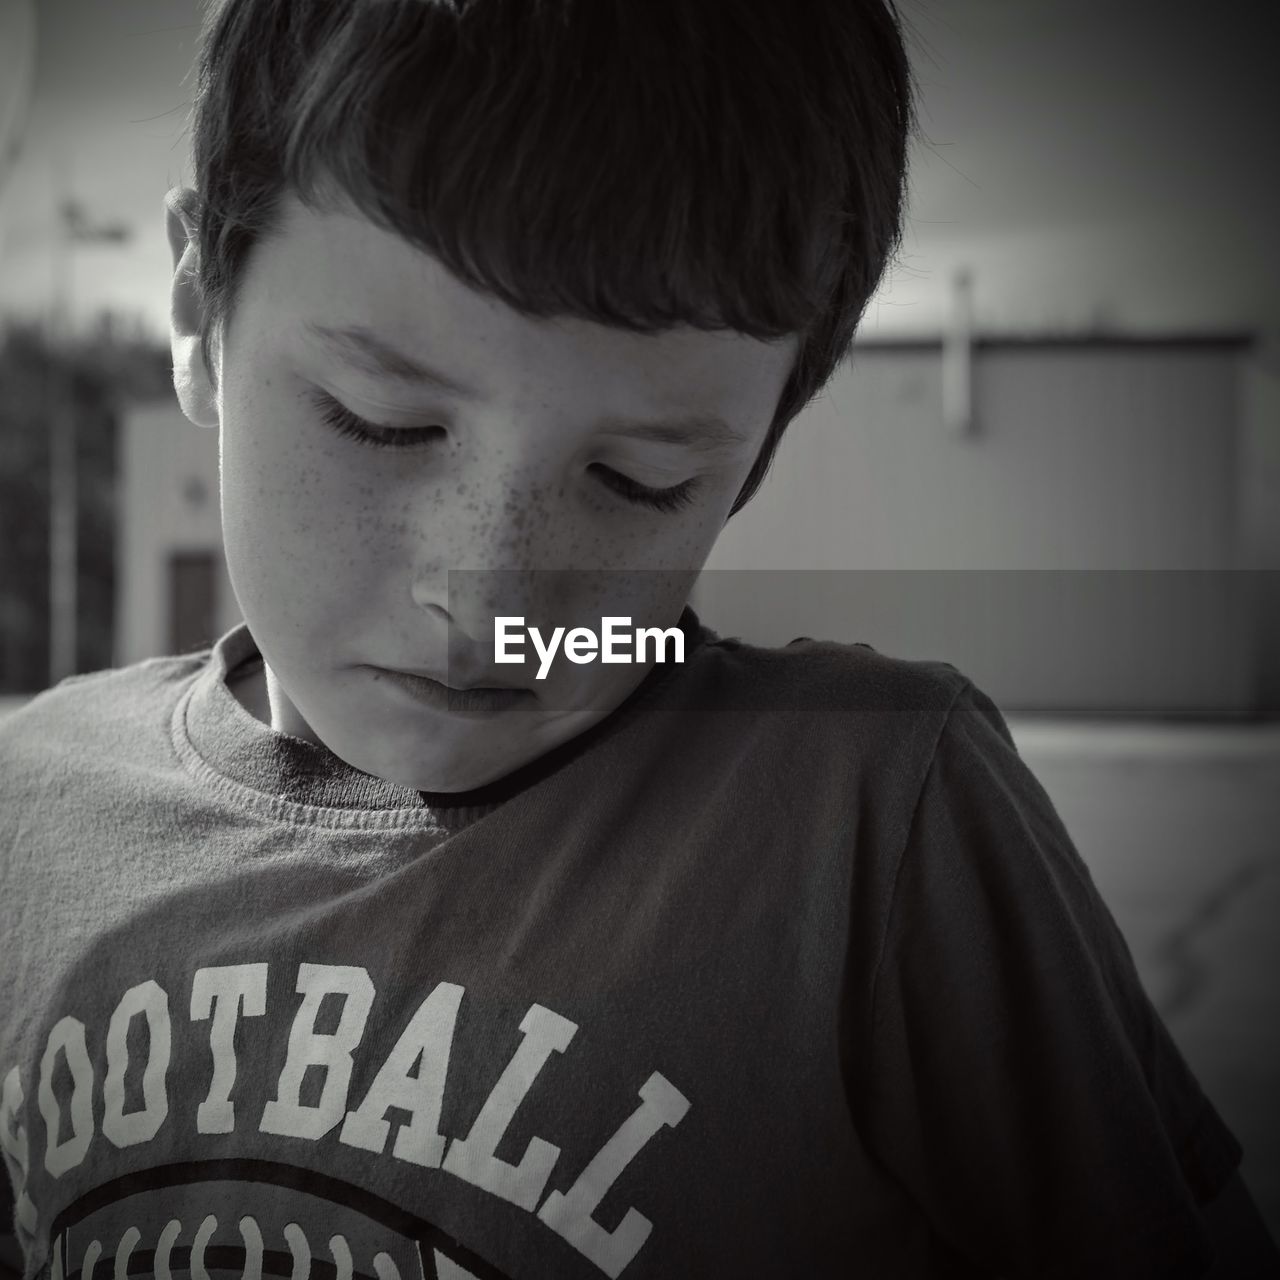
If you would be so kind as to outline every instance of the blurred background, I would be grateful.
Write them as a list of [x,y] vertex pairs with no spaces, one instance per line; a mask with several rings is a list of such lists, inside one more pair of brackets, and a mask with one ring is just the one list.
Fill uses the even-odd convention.
[[[1206,1089],[1245,1146],[1245,1177],[1280,1238],[1280,469],[1280,175],[1273,123],[1280,118],[1280,5],[1259,0],[902,0],[921,97],[909,224],[900,260],[870,307],[851,361],[787,434],[766,487],[726,528],[692,601],[715,630],[770,645],[801,635],[868,642],[896,656],[944,658],[968,673],[1004,709],[1022,753],[1050,793],[1128,939],[1148,990]],[[220,548],[216,434],[187,425],[173,398],[166,336],[169,263],[162,222],[163,192],[189,177],[185,127],[201,5],[195,0],[0,0],[0,715],[64,676],[206,646],[239,619]]]

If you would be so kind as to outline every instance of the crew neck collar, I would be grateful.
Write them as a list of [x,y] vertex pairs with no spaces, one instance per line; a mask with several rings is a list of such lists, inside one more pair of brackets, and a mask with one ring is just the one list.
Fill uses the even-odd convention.
[[364,772],[347,763],[325,747],[270,728],[249,712],[230,689],[227,678],[249,663],[262,663],[261,653],[246,623],[239,623],[216,642],[174,714],[174,732],[180,755],[193,757],[215,777],[251,798],[255,794],[277,805],[385,818],[388,824],[433,826],[453,832],[471,824],[560,770],[587,751],[600,747],[693,662],[697,649],[719,638],[701,623],[691,606],[686,605],[677,623],[685,635],[685,664],[657,664],[622,703],[596,724],[504,777],[470,790],[455,792],[420,791]]

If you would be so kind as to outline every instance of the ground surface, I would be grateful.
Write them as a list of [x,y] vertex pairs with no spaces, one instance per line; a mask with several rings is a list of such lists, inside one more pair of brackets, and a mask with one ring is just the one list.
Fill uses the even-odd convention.
[[1010,723],[1021,753],[1049,793],[1127,939],[1147,990],[1201,1083],[1244,1147],[1243,1173],[1275,1237],[1280,1241],[1280,727],[1235,729],[1074,726],[1014,721]]

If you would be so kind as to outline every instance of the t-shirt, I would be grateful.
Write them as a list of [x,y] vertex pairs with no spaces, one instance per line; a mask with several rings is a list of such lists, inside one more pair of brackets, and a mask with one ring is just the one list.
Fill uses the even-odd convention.
[[854,1277],[1196,1277],[1211,1255],[1196,1208],[1222,1187],[1242,1154],[1145,997],[1128,949],[1045,793],[1023,762],[995,705],[956,668],[809,637],[768,648],[717,635],[685,608],[686,662],[655,667],[626,701],[581,736],[490,786],[449,796],[392,785],[253,718],[228,689],[227,676],[261,657],[243,624],[205,651],[67,679],[0,724],[1,1133],[27,1274],[493,1278]]

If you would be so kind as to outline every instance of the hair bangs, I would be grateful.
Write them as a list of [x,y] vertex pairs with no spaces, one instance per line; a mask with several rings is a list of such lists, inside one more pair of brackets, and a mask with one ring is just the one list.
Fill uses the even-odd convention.
[[[828,308],[839,269],[844,195],[830,180],[840,167],[808,157],[819,121],[798,120],[795,101],[784,110],[747,62],[674,30],[690,23],[687,4],[650,0],[643,6],[600,0],[576,6],[573,22],[557,29],[521,21],[511,0],[488,0],[461,8],[428,0],[353,5],[313,55],[290,110],[283,169],[287,182],[308,204],[327,205],[338,194],[371,220],[429,252],[461,280],[533,318],[566,315],[647,333],[682,325],[731,329],[766,340],[808,330]],[[772,92],[798,87],[784,80]]]

